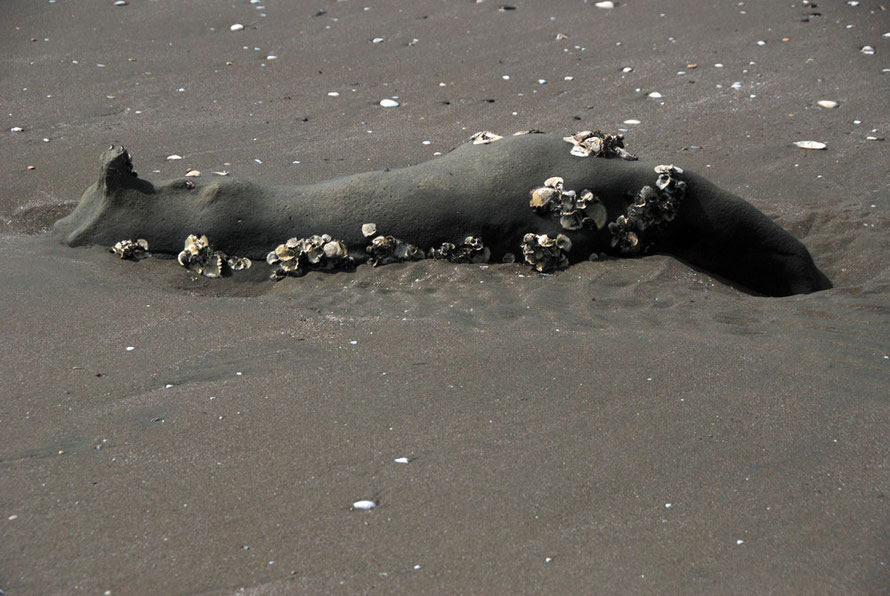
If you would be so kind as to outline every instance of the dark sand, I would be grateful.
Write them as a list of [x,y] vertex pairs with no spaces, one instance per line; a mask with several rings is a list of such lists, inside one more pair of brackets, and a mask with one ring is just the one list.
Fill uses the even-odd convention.
[[[119,9],[110,1],[4,1],[0,47],[0,222],[0,297],[4,356],[0,361],[0,588],[10,594],[382,592],[673,593],[886,593],[890,584],[890,390],[890,153],[885,138],[889,124],[890,13],[877,2],[722,2],[630,0],[609,11],[578,0],[520,1],[508,12],[498,2],[382,1],[229,3],[134,0]],[[67,249],[40,233],[71,208],[96,175],[98,154],[110,143],[125,143],[141,176],[155,180],[227,168],[235,178],[292,184],[426,160],[485,128],[506,134],[527,127],[568,134],[582,128],[626,129],[629,148],[644,157],[691,168],[752,202],[803,241],[836,287],[829,291],[777,300],[750,296],[668,257],[585,263],[552,277],[538,277],[521,265],[459,266],[430,261],[268,283],[196,279],[170,260],[119,261],[101,248]],[[357,499],[380,499],[371,513],[349,511]],[[791,142],[823,140],[828,151],[803,151]],[[385,110],[377,102],[394,95],[403,105]],[[841,103],[834,111],[816,107],[819,98]]]

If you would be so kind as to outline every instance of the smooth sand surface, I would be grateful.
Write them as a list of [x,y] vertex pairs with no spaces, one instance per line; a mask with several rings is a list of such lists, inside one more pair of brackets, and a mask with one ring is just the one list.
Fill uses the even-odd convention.
[[[257,593],[886,593],[890,584],[890,433],[890,153],[885,138],[889,123],[890,13],[877,2],[720,2],[631,0],[603,10],[581,0],[486,2],[219,2],[215,1],[4,2],[0,48],[0,280],[0,387],[0,587],[6,594]],[[628,147],[642,157],[691,168],[754,204],[804,242],[836,288],[778,300],[751,296],[667,256],[585,263],[545,278],[520,265],[457,265],[428,261],[266,283],[197,279],[170,259],[119,261],[103,247],[68,249],[41,232],[70,210],[96,175],[98,155],[112,142],[128,146],[141,176],[156,180],[226,169],[232,178],[284,184],[419,163],[485,129],[506,133],[531,128],[569,134],[583,128],[626,129]],[[372,512],[350,511],[359,498],[380,501]],[[825,141],[826,151],[799,150],[798,140]],[[378,101],[394,96],[402,105],[383,109]],[[836,100],[836,110],[817,107],[819,99]]]

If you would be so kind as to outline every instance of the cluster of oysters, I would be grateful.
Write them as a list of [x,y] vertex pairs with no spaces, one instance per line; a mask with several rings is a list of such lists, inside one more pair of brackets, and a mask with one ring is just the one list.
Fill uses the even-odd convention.
[[270,277],[277,281],[289,275],[299,276],[305,274],[309,270],[328,270],[351,267],[353,262],[343,241],[333,239],[328,233],[321,235],[313,235],[308,238],[291,238],[267,254],[266,261],[271,265],[278,265]]
[[574,190],[566,191],[564,187],[564,180],[560,177],[551,177],[544,181],[544,186],[533,189],[530,194],[529,206],[540,214],[553,214],[559,216],[562,228],[569,231],[573,231],[588,227],[594,227],[598,230],[605,226],[607,218],[607,211],[604,204],[591,191],[584,189],[578,194]]
[[463,242],[457,245],[450,243],[442,243],[440,247],[430,249],[429,254],[430,258],[447,260],[454,263],[487,263],[490,258],[490,249],[484,246],[481,238],[472,236],[467,236]]
[[126,239],[118,242],[109,250],[121,259],[127,259],[131,258],[136,259],[146,256],[149,246],[147,240],[143,239],[132,240]]
[[636,194],[632,204],[628,206],[626,214],[618,217],[615,222],[609,223],[609,229],[612,235],[611,245],[618,248],[625,254],[637,254],[648,248],[641,243],[639,234],[651,228],[659,228],[672,221],[676,216],[680,202],[685,195],[686,183],[676,178],[684,172],[681,168],[670,165],[658,165],[654,169],[658,176],[654,188],[646,185]]
[[635,155],[628,152],[624,147],[624,137],[620,134],[608,134],[599,130],[591,131],[579,131],[573,135],[564,137],[563,140],[572,144],[571,154],[578,157],[587,157],[591,156],[607,158],[616,157],[631,161],[638,159]]
[[413,261],[425,259],[426,255],[423,250],[412,244],[403,241],[392,236],[377,235],[376,225],[372,223],[367,223],[362,225],[362,233],[367,238],[372,238],[365,251],[370,255],[368,261],[374,267],[398,262]]
[[543,273],[551,273],[556,270],[566,268],[569,264],[567,253],[572,249],[572,242],[565,234],[559,234],[554,238],[545,234],[537,235],[529,232],[523,238],[521,246],[525,262],[529,264],[537,271]]
[[206,235],[199,236],[192,234],[186,238],[183,250],[177,255],[179,264],[208,278],[218,278],[223,276],[226,270],[236,271],[249,269],[253,263],[248,257],[229,257],[221,251],[213,250]]

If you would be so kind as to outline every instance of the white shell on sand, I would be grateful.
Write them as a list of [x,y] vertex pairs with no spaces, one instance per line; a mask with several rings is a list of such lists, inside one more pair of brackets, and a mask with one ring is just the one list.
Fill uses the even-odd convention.
[[648,94],[648,97],[655,99],[658,99],[663,97],[661,93],[656,91],[655,91]]
[[197,170],[190,170],[184,175],[187,177],[199,177],[201,174],[201,172]]
[[608,9],[614,8],[615,6],[614,2],[607,0],[606,1],[602,1],[598,2],[595,3],[595,6],[599,8]]
[[362,225],[362,232],[365,237],[371,237],[376,235],[377,231],[376,224],[372,223],[366,223]]
[[391,99],[384,99],[379,102],[380,106],[388,108],[393,107],[397,107],[400,105],[398,102]]
[[22,132],[24,128],[17,126],[14,127],[10,128],[10,132]]
[[631,125],[640,124],[641,122],[640,120],[634,119],[629,119],[622,122],[625,124]]
[[838,103],[834,101],[830,100],[820,100],[816,103],[821,107],[826,109],[830,109],[838,107]]
[[243,24],[234,24],[230,26],[230,30],[233,31],[237,31],[245,29]]
[[793,143],[793,144],[801,148],[811,150],[823,150],[827,147],[825,143],[814,141],[797,141]]
[[394,463],[403,464],[408,464],[410,460],[406,457],[400,457],[394,459]]
[[167,160],[181,160],[182,158],[183,157],[177,154],[172,154],[166,157]]
[[366,500],[360,500],[352,503],[352,509],[357,510],[364,511],[368,511],[374,509],[377,505],[374,501]]
[[864,54],[869,55],[873,55],[875,54],[875,50],[872,46],[868,45],[866,45],[862,47],[860,51]]

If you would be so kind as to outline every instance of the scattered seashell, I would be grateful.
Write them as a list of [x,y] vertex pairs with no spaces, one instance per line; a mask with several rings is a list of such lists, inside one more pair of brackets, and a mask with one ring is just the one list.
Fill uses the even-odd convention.
[[243,257],[228,257],[225,253],[211,249],[208,237],[205,235],[199,236],[192,234],[187,237],[183,250],[176,256],[179,264],[208,278],[218,278],[224,276],[226,269],[236,270],[248,269],[251,265],[250,259]]
[[487,130],[486,130],[475,133],[469,139],[475,144],[488,144],[492,142],[503,138],[503,137],[492,132]]
[[187,177],[199,177],[201,174],[201,172],[197,170],[190,170],[184,175]]
[[394,459],[394,463],[404,464],[408,464],[410,460],[406,457],[399,457]]
[[37,170],[35,165],[28,165],[27,167],[26,165],[26,170],[31,171]]
[[15,127],[10,128],[10,132],[16,133],[19,132],[23,132],[23,128],[18,126],[13,126]]
[[837,102],[830,100],[820,100],[816,103],[821,107],[827,109],[832,109],[838,107],[839,104]]
[[866,45],[861,48],[860,52],[866,55],[873,55],[875,54],[875,50],[872,46],[868,45]]
[[814,141],[797,141],[792,144],[803,149],[812,150],[825,150],[827,146],[825,143]]
[[233,31],[239,31],[244,29],[244,25],[236,23],[230,26],[230,30]]
[[604,0],[606,1],[601,1],[597,2],[593,5],[597,7],[597,8],[610,9],[615,7],[615,3],[613,1],[609,0]]
[[229,174],[229,172],[225,170],[221,170],[223,171],[214,171],[210,172],[214,175],[223,176],[228,176]]
[[569,35],[564,33],[557,33],[555,37],[557,41],[565,40],[569,38]]
[[125,6],[128,4],[126,0],[117,0],[114,2],[114,6]]
[[378,501],[364,500],[360,500],[352,503],[352,509],[362,511],[369,511],[373,509],[378,505]]
[[332,92],[328,92],[328,94],[326,95],[333,97],[337,97],[339,96],[339,92],[333,91]]
[[660,92],[654,91],[648,94],[648,98],[659,99],[663,97],[663,96]]
[[632,72],[634,68],[630,67],[623,67],[622,70],[622,72],[627,73]]
[[376,235],[377,231],[376,224],[372,223],[367,223],[362,225],[362,233],[366,238]]
[[171,154],[173,155],[168,155],[166,158],[166,160],[181,160],[182,158],[183,157],[177,154]]
[[400,105],[398,102],[391,99],[384,99],[379,102],[380,107],[381,106],[387,108],[393,107],[397,107]]
[[308,238],[291,238],[268,253],[265,259],[269,265],[278,265],[270,277],[277,281],[289,275],[302,275],[311,270],[328,270],[348,268],[353,265],[353,259],[349,257],[347,247],[342,241],[333,239],[328,233],[320,235],[313,235]]
[[640,124],[641,122],[640,120],[634,119],[628,119],[623,122],[624,124],[633,125]]

